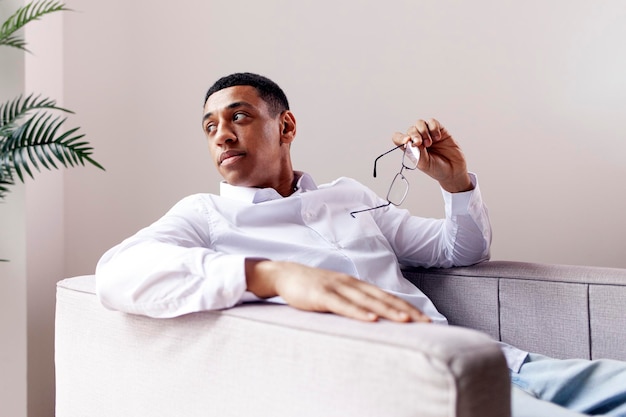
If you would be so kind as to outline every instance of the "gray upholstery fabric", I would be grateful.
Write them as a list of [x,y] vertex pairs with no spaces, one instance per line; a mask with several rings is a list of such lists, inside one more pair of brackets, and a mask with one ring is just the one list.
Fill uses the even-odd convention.
[[278,417],[339,416],[507,417],[510,412],[508,371],[500,348],[487,336],[469,329],[424,324],[364,323],[333,315],[303,312],[284,305],[249,304],[223,311],[197,313],[173,319],[154,319],[108,311],[101,306],[93,293],[94,279],[90,276],[61,281],[57,287],[56,333],[57,417],[164,416],[243,416],[254,415]]
[[526,350],[558,358],[608,358],[626,360],[626,269],[529,263],[505,261],[491,261],[470,267],[441,269],[406,268],[404,272],[406,277],[425,292],[452,324],[476,329],[485,332],[494,338]]
[[449,324],[467,327],[482,331],[498,341],[499,337],[499,321],[498,280],[486,278],[446,275],[438,274],[434,276],[423,274],[413,282],[433,301],[440,312],[448,318]]
[[590,358],[589,343],[589,321],[587,305],[587,286],[582,284],[561,283],[526,280],[502,280],[500,284],[500,297],[501,305],[500,322],[501,328],[500,333],[502,341],[525,350],[542,353],[551,357],[563,358],[561,346],[570,346],[565,356],[577,358]]
[[611,358],[626,361],[626,340],[625,336],[626,330],[626,283],[620,286],[614,285],[592,285],[589,289],[590,309],[589,307],[591,336],[592,336],[590,349],[593,358]]

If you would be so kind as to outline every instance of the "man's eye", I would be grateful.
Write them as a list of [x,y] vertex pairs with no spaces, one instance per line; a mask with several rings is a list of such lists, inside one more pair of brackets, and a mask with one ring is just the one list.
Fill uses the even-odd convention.
[[207,133],[209,133],[213,132],[216,128],[217,127],[213,124],[208,124],[205,129]]
[[237,121],[241,120],[246,117],[246,115],[242,113],[235,113],[233,116],[233,121]]

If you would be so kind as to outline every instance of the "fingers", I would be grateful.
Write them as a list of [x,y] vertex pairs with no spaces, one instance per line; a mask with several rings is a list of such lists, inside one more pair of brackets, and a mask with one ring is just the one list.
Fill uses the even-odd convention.
[[349,299],[337,293],[327,294],[325,302],[325,306],[323,310],[329,312],[346,317],[358,320],[371,322],[379,320],[379,315],[360,305],[356,304]]
[[431,322],[430,318],[407,302],[384,291],[373,285],[346,274],[306,266],[289,262],[266,261],[258,263],[262,272],[272,275],[272,287],[277,295],[281,296],[287,303],[302,310],[322,312],[329,312],[364,321],[375,321],[382,318],[399,322]]
[[368,304],[371,308],[373,312],[377,312],[379,316],[390,320],[408,322],[412,321],[419,322],[433,322],[430,318],[422,312],[409,303],[374,286],[366,283],[360,283],[365,287],[364,290],[370,297]]
[[417,166],[420,170],[439,182],[440,186],[445,190],[452,193],[461,192],[472,190],[474,186],[468,173],[466,160],[461,148],[445,127],[436,120],[432,118],[427,120],[420,119],[403,134],[399,133],[394,134],[392,138],[395,144],[399,146],[411,141],[420,149],[420,158]]
[[427,148],[433,145],[433,143],[441,139],[441,124],[435,119],[431,119],[425,120],[419,120],[407,130],[407,134],[412,142],[417,146],[423,146]]
[[410,136],[405,133],[397,132],[395,132],[392,137],[392,141],[398,146],[406,144],[407,142],[411,140],[411,136]]
[[425,147],[427,148],[432,146],[434,142],[441,140],[442,136],[442,125],[435,119],[432,118],[427,120],[420,119],[416,121],[414,125],[410,126],[406,133],[396,132],[392,137],[393,142],[398,146],[403,145],[410,141],[416,146],[421,147]]
[[355,279],[348,285],[342,285],[337,287],[336,292],[336,296],[333,300],[332,308],[334,312],[358,319],[368,321],[375,321],[382,318],[398,322],[422,322],[426,323],[431,322],[431,319],[409,303],[386,292],[370,284]]

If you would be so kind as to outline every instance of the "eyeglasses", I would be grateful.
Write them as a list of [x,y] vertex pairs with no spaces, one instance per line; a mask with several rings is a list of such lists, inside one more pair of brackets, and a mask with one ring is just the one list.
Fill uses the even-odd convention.
[[389,206],[391,204],[398,206],[403,203],[408,193],[409,187],[408,181],[403,174],[403,169],[412,170],[416,170],[419,159],[419,148],[409,143],[405,145],[400,145],[380,155],[375,159],[374,164],[373,176],[376,177],[376,164],[380,158],[401,147],[405,146],[402,161],[402,166],[399,172],[394,177],[386,196],[387,203],[379,206],[350,212],[350,215],[355,219],[355,214],[373,210]]

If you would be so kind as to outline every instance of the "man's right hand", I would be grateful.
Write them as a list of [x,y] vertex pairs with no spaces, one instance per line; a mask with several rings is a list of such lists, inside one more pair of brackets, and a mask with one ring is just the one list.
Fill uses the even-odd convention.
[[384,291],[373,285],[346,274],[323,269],[315,268],[292,262],[247,259],[246,270],[247,290],[262,298],[279,296],[293,307],[306,311],[329,312],[355,319],[366,321],[376,321],[381,318],[399,322],[431,322],[430,318],[407,302]]

